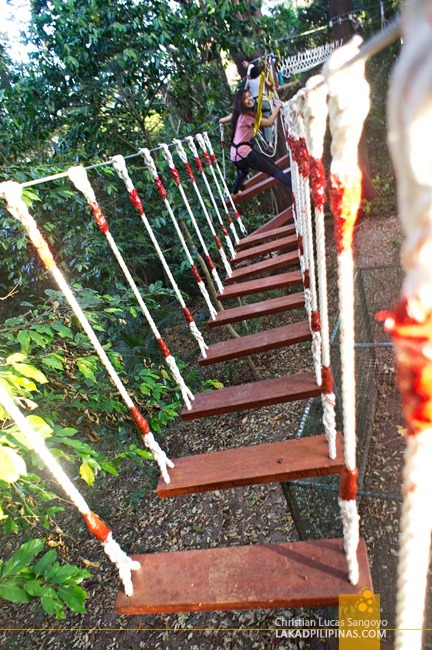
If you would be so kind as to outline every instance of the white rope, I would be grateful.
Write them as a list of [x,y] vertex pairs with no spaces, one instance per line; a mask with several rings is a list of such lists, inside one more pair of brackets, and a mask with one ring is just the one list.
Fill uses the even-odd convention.
[[[336,208],[340,213],[336,215],[337,223],[338,267],[338,278],[341,333],[342,392],[344,432],[344,459],[347,470],[353,474],[356,470],[356,447],[354,327],[354,299],[352,237],[354,224],[361,196],[361,179],[357,162],[358,145],[363,128],[364,121],[369,109],[369,88],[364,75],[364,61],[359,61],[342,69],[338,68],[358,53],[362,38],[354,37],[348,44],[333,53],[325,66],[323,71],[329,90],[329,100],[328,104],[332,137],[331,150],[332,154],[331,173],[334,186],[339,185],[350,199],[342,200]],[[357,506],[354,497],[348,500],[340,499],[344,530],[344,541],[348,564],[350,581],[355,585],[358,580],[357,560],[355,556],[358,539],[358,518],[355,513]]]
[[[177,185],[191,221],[194,228],[203,251],[208,265],[215,282],[220,293],[223,293],[224,288],[216,268],[211,257],[192,209],[175,166],[171,153],[165,143],[161,145],[163,155],[173,175],[176,179],[176,183]],[[215,316],[212,311],[210,316],[214,319],[218,313],[214,310]]]
[[[157,327],[125,262],[123,257],[120,252],[115,241],[110,232],[107,225],[104,234],[133,292],[143,314],[147,321],[154,336],[158,342],[163,340],[161,335]],[[84,167],[73,167],[68,169],[68,176],[77,189],[82,192],[88,203],[98,206],[94,191],[88,179],[87,173]],[[164,355],[168,365],[170,368],[176,368],[178,372],[172,372],[173,376],[181,391],[183,399],[188,410],[191,410],[191,402],[194,398],[193,394],[187,386],[177,367],[175,360],[171,357],[174,363]],[[118,156],[113,157],[113,166],[121,164]]]
[[[148,149],[142,149],[141,152],[144,158],[147,167],[155,181],[160,195],[164,203],[187,258],[189,264],[192,270],[203,297],[209,310],[210,315],[213,320],[217,317],[217,313],[211,302],[210,297],[204,284],[197,270],[193,259],[173,211],[170,203],[167,198],[165,189],[159,177],[156,166],[152,158]],[[171,157],[167,144],[159,144],[166,158],[167,153]]]
[[218,194],[225,211],[225,216],[227,220],[234,239],[235,244],[239,244],[239,238],[236,230],[235,225],[229,212],[227,208],[226,200],[217,178],[216,174],[213,167],[213,162],[209,154],[204,138],[202,134],[197,134],[196,139],[200,146],[203,151],[204,157],[206,164],[210,170],[212,177],[217,189]]
[[222,218],[213,193],[201,162],[192,136],[186,136],[185,140],[187,141],[190,149],[198,166],[205,185],[213,206],[215,212],[225,238],[225,241],[232,259],[235,259],[235,251],[230,237],[223,222]]
[[[321,344],[322,364],[330,373],[330,343],[327,290],[325,226],[324,217],[324,191],[325,179],[315,178],[312,169],[312,190],[315,200],[314,212],[315,216],[316,244],[319,307],[321,328]],[[316,167],[318,175],[324,172],[322,161],[324,140],[327,123],[327,87],[321,74],[310,78],[306,84],[306,91],[304,107],[304,119],[306,140],[311,158],[311,165]],[[323,415],[323,422],[326,438],[329,445],[329,458],[336,459],[336,416],[335,411],[336,397],[332,390],[331,392],[322,393]]]
[[[171,284],[188,322],[192,317],[188,309],[178,286],[174,278],[164,255],[160,247],[149,221],[146,216],[142,205],[129,174],[123,157],[117,156],[114,167],[119,176],[124,182],[128,191],[131,200],[137,209],[158,256]],[[202,336],[196,338],[204,357],[207,346],[202,348],[201,347]],[[131,199],[134,192],[134,197],[135,201]]]
[[[43,462],[68,497],[81,514],[85,517],[91,514],[90,507],[47,447],[42,437],[30,424],[3,387],[0,385],[0,404],[11,417],[19,429],[24,435],[28,444],[36,453]],[[107,542],[103,542],[103,547],[108,556],[116,565],[125,590],[126,595],[130,596],[134,593],[131,576],[131,571],[140,569],[140,563],[131,559],[114,540],[110,531]],[[115,544],[116,550],[116,557],[112,557],[111,550]]]
[[212,220],[209,214],[201,193],[197,185],[184,148],[180,140],[173,140],[180,158],[184,164],[186,168],[196,194],[210,230],[216,244],[216,246],[228,277],[231,277],[233,272],[230,264],[228,260],[224,249],[218,237],[213,225]]
[[224,124],[219,123],[220,131],[220,139],[221,145],[222,159],[223,175],[224,179],[226,176],[226,172],[225,151],[225,137]]
[[235,217],[239,225],[241,231],[244,236],[248,234],[246,229],[241,218],[241,216],[236,207],[228,187],[217,160],[216,154],[215,154],[209,137],[207,131],[202,133],[203,138],[212,160],[219,174],[220,179],[225,192],[225,195],[228,199],[231,204],[232,209]]
[[295,55],[283,58],[281,63],[279,69],[283,76],[289,78],[295,74],[307,71],[324,63],[332,52],[338,45],[338,42],[331,42],[309,50],[306,50]]
[[[0,196],[6,200],[8,210],[24,227],[30,239],[37,250],[44,264],[53,276],[63,294],[67,300],[96,351],[101,361],[128,408],[130,409],[145,442],[145,437],[149,434],[147,421],[140,415],[138,410],[128,393],[118,374],[112,365],[104,349],[100,343],[90,323],[81,308],[63,276],[56,264],[49,248],[38,228],[34,219],[30,214],[27,207],[22,199],[22,187],[14,181],[8,181],[0,184]],[[161,471],[166,473],[166,467],[160,467]]]
[[430,415],[430,396],[432,292],[432,154],[427,139],[430,134],[432,115],[432,31],[430,2],[414,0],[406,3],[402,14],[403,48],[392,75],[388,105],[389,143],[397,179],[399,214],[405,238],[402,250],[402,259],[406,271],[398,311],[404,315],[399,317],[403,331],[395,337],[396,353],[403,407],[409,428],[403,476],[403,499],[401,523],[396,616],[396,650],[421,650],[427,589],[432,523],[431,497],[432,491],[432,419]]

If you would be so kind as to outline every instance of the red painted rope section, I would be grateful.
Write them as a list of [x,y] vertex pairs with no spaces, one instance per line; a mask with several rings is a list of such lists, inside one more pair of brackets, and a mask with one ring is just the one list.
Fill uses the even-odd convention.
[[432,417],[432,377],[430,356],[428,350],[432,336],[432,315],[428,315],[427,320],[421,323],[409,316],[409,298],[400,301],[385,321],[385,330],[390,333],[396,349],[396,357],[397,379],[402,401],[402,408],[408,429],[408,435],[416,435],[431,427]]
[[310,163],[311,185],[315,207],[323,210],[326,198],[326,192],[325,169],[322,160],[310,156]]
[[333,392],[333,379],[330,367],[328,366],[322,366],[321,370],[322,382],[321,389],[322,387],[322,394],[329,394]]
[[105,542],[111,532],[111,530],[103,520],[96,514],[90,510],[88,513],[82,514],[88,529],[101,543]]
[[166,358],[171,354],[169,349],[167,345],[163,339],[162,338],[158,338],[157,341],[158,344],[163,356]]
[[193,323],[194,321],[193,317],[187,307],[183,307],[182,310],[188,323]]
[[141,216],[145,216],[145,214],[143,206],[140,198],[136,189],[135,188],[129,192],[129,196],[130,200]]
[[304,254],[303,239],[302,235],[299,234],[298,237],[298,247],[300,256],[303,256]]
[[167,198],[167,193],[163,184],[159,176],[155,176],[157,177],[154,177],[154,181],[157,188],[159,194],[163,201]]
[[227,220],[230,225],[232,222],[232,218],[229,212],[227,211],[226,210],[225,215]]
[[195,265],[192,265],[191,268],[193,274],[195,279],[198,284],[202,282],[202,279],[200,275],[198,270]]
[[38,252],[41,260],[47,270],[52,270],[56,265],[54,258],[47,243],[39,231],[33,234],[31,239],[33,244]]
[[217,235],[214,235],[214,240],[216,245],[218,249],[221,249],[222,247],[222,245]]
[[107,221],[100,207],[97,202],[91,202],[90,207],[94,218],[98,226],[102,233],[106,234],[109,229]]
[[227,230],[224,224],[221,224],[221,229],[224,235],[228,237],[229,235]]
[[358,490],[357,479],[358,473],[358,469],[350,470],[345,466],[342,470],[340,475],[341,481],[341,486],[339,496],[340,499],[347,501],[351,500],[355,500]]
[[212,166],[212,161],[209,154],[205,149],[203,152],[203,153],[205,160],[208,166]]
[[137,406],[130,407],[130,411],[140,431],[143,436],[147,435],[150,431],[150,427],[149,424],[139,411]]
[[357,215],[357,209],[361,199],[361,173],[359,172],[356,179],[352,181],[350,185],[344,185],[338,177],[334,175],[330,175],[330,208],[335,220],[335,236],[337,253],[340,254],[351,249],[353,238],[353,231]]
[[310,289],[310,278],[309,271],[307,268],[304,273],[304,288],[306,289]]
[[191,167],[189,163],[190,162],[185,162],[184,165],[188,175],[190,179],[194,184],[195,182],[195,178]]
[[299,172],[303,177],[308,178],[310,173],[309,155],[305,138],[296,138],[290,134],[288,137],[288,143],[291,150],[292,156],[295,162],[297,163]]
[[181,182],[180,183],[180,178],[179,173],[176,167],[170,167],[170,170],[173,178],[177,186],[180,186]]
[[197,156],[196,158],[195,156],[195,162],[198,168],[202,173],[203,171],[203,167],[201,159]]
[[213,271],[211,270],[215,269],[215,266],[211,257],[209,254],[206,258],[207,264],[210,270]]
[[312,310],[311,315],[311,328],[313,332],[320,332],[321,328],[320,315],[318,311],[319,310]]

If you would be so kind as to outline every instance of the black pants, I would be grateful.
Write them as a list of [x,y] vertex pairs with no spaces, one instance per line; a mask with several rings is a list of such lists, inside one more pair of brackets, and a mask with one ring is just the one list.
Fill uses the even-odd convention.
[[237,168],[237,177],[233,187],[232,193],[237,194],[245,180],[250,169],[252,169],[263,172],[276,179],[284,185],[292,190],[290,176],[285,174],[268,158],[259,152],[252,150],[245,158],[241,159],[234,163]]

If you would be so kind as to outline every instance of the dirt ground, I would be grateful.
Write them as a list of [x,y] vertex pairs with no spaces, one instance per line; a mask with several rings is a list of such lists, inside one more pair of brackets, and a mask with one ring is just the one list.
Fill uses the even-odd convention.
[[[269,610],[127,617],[117,616],[113,606],[119,586],[118,577],[98,545],[89,535],[79,516],[73,510],[60,522],[61,532],[52,536],[49,542],[65,560],[89,569],[93,575],[83,585],[89,593],[86,615],[68,614],[66,621],[56,621],[45,615],[36,602],[28,606],[4,605],[0,614],[0,637],[3,650],[52,648],[113,649],[151,648],[164,649],[269,648],[275,646],[287,648],[325,648],[325,645],[280,645],[275,636],[275,618],[280,614],[293,614],[285,610]],[[279,485],[265,485],[161,500],[155,494],[156,471],[152,473],[150,485],[147,479],[149,471],[129,466],[121,476],[100,479],[86,496],[93,507],[111,525],[115,537],[126,551],[133,553],[185,550],[257,543],[296,540],[298,536]],[[304,405],[296,402],[244,413],[227,415],[186,423],[179,421],[171,426],[162,443],[171,457],[282,440],[295,434]],[[365,219],[357,226],[355,254],[357,264],[363,266],[399,263],[401,235],[396,218]],[[397,521],[392,502],[380,513],[376,512],[371,501],[364,499],[362,503],[363,528],[372,554],[372,572],[384,563],[375,549],[374,530],[397,550]],[[263,378],[312,368],[306,345],[298,345],[286,350],[255,356],[258,370]],[[251,381],[250,370],[245,360],[204,371],[207,376],[232,384]],[[367,478],[368,489],[379,489],[383,440],[375,440],[371,458],[378,462],[369,469],[378,481]],[[261,320],[261,327],[281,325],[299,317],[293,313]],[[397,449],[395,477],[399,471],[400,455]],[[322,615],[320,611],[303,613],[311,617]],[[334,272],[334,259],[330,254],[330,272]],[[332,305],[334,323],[336,305],[333,298]],[[205,333],[210,342],[213,335]]]

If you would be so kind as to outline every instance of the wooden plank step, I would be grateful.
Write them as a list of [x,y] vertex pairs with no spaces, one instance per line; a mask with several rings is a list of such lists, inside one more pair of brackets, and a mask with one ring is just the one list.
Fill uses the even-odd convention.
[[337,606],[340,594],[359,594],[359,587],[373,590],[365,542],[360,540],[357,553],[360,571],[358,586],[351,585],[348,580],[346,559],[342,539],[328,539],[286,543],[265,544],[147,554],[132,556],[142,565],[138,571],[132,571],[134,594],[129,598],[120,590],[114,607],[119,615],[138,615],[163,613],[270,608],[320,607]]
[[223,341],[210,345],[208,349],[206,358],[199,356],[199,364],[203,366],[225,361],[280,348],[311,340],[312,336],[310,330],[308,320],[294,323],[237,338]]
[[209,319],[207,323],[208,327],[217,327],[223,325],[239,322],[268,315],[282,312],[294,309],[302,308],[304,305],[304,292],[289,295],[252,303],[218,312],[217,316],[215,320]]
[[[274,186],[278,182],[275,178],[267,176],[267,177],[242,191],[233,198],[234,204],[239,204],[249,199]],[[282,170],[284,174],[290,175],[290,166],[289,168]]]
[[226,277],[226,283],[231,284],[239,281],[251,276],[264,274],[273,271],[294,265],[299,262],[298,251],[292,251],[287,253],[278,255],[258,262],[240,267],[234,270],[231,277]]
[[287,225],[255,235],[251,235],[247,237],[241,239],[238,244],[235,244],[234,247],[238,250],[245,248],[251,247],[264,241],[295,234],[296,230],[295,225],[292,223]]
[[324,434],[274,443],[269,443],[173,459],[175,467],[169,471],[171,482],[167,485],[161,476],[156,490],[159,497],[163,498],[244,486],[287,481],[318,476],[340,473],[344,465],[341,435],[337,435],[337,457],[333,460],[328,457],[328,445]]
[[297,235],[296,234],[263,243],[254,247],[239,251],[234,259],[230,260],[232,265],[237,265],[245,261],[284,249],[290,250],[297,249],[298,243]]
[[290,286],[302,284],[302,275],[300,269],[296,271],[274,275],[244,282],[237,283],[226,287],[223,294],[217,294],[217,299],[221,301],[236,297],[245,296],[257,293],[290,287]]
[[279,227],[293,221],[292,211],[292,207],[290,206],[284,210],[254,231],[248,235],[248,237],[262,233]]
[[[258,172],[247,180],[244,184],[244,188],[248,188],[263,180],[269,176],[263,172]],[[275,165],[281,169],[290,165],[290,159],[289,154],[286,154],[274,162]]]
[[314,373],[310,371],[233,386],[208,392],[196,393],[190,411],[184,406],[181,412],[182,420],[191,420],[209,416],[241,411],[318,396],[321,392],[316,383]]

